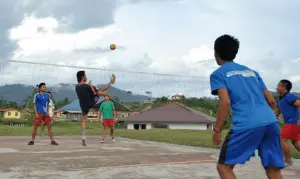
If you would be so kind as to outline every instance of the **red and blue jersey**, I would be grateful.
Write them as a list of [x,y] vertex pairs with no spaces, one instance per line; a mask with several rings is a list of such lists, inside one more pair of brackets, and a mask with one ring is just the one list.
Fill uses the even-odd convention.
[[37,105],[36,106],[37,112],[43,114],[47,114],[48,110],[48,105],[50,101],[50,97],[48,93],[43,94],[41,93],[36,93],[33,100],[33,103]]
[[280,98],[277,104],[282,114],[284,119],[284,123],[287,124],[297,124],[297,123],[299,119],[299,114],[298,109],[294,104],[297,99],[297,97],[291,93],[286,93]]

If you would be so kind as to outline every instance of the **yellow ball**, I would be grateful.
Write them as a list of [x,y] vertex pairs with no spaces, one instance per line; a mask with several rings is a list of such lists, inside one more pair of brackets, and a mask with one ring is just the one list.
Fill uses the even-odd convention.
[[111,50],[115,50],[116,49],[116,45],[115,44],[111,44],[110,47]]

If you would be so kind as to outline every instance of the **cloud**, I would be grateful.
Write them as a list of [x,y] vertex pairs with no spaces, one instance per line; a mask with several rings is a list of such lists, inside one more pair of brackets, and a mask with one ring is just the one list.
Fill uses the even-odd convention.
[[[1,72],[2,84],[15,82],[30,83],[34,84],[41,81],[47,81],[53,85],[60,82],[69,83],[76,83],[74,75],[78,69],[86,69],[89,77],[96,83],[105,83],[111,73],[116,73],[118,77],[117,87],[143,93],[149,90],[153,91],[153,95],[167,95],[179,92],[188,95],[200,96],[209,93],[209,87],[208,76],[218,67],[214,60],[213,43],[218,36],[226,33],[235,35],[241,42],[241,48],[237,57],[236,62],[246,65],[259,72],[270,89],[274,89],[278,81],[282,78],[290,79],[295,83],[294,90],[300,90],[299,81],[300,72],[297,68],[300,56],[298,48],[298,42],[300,37],[298,32],[297,15],[299,5],[298,1],[267,3],[255,0],[247,3],[236,1],[225,2],[221,1],[213,2],[206,0],[201,1],[185,0],[178,1],[168,0],[105,0],[101,1],[91,0],[83,2],[67,0],[63,1],[55,0],[42,1],[38,0],[14,0],[7,2],[1,2],[0,7],[4,9],[0,13],[1,17],[6,17],[0,27],[0,56],[14,60],[39,62],[72,66],[82,66],[82,68],[73,68],[6,62],[6,66],[1,62]],[[117,44],[118,49],[114,51],[107,49],[111,43]],[[157,74],[175,74],[175,76],[167,76]],[[193,78],[189,76],[199,76],[203,78]],[[133,71],[138,71],[143,73],[130,73]]]

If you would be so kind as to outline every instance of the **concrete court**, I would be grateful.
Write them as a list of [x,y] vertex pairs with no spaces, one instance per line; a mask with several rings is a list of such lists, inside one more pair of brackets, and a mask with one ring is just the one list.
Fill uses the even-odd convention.
[[[82,179],[86,178],[91,179],[165,179],[169,178],[174,179],[186,179],[188,178],[211,179],[219,178],[215,169],[215,165],[217,152],[216,150],[167,144],[145,141],[134,140],[122,138],[117,138],[115,143],[109,141],[105,144],[100,144],[100,137],[88,137],[87,143],[88,147],[82,147],[80,137],[57,137],[56,141],[61,145],[57,146],[51,146],[48,137],[38,137],[34,146],[28,146],[29,137],[0,137],[0,179],[7,179]],[[238,178],[249,179],[255,179],[266,178],[263,170],[258,159],[252,158],[250,162],[243,166],[237,166],[235,170]],[[299,179],[300,173],[300,162],[295,162],[295,165],[283,170],[284,178],[293,179]]]

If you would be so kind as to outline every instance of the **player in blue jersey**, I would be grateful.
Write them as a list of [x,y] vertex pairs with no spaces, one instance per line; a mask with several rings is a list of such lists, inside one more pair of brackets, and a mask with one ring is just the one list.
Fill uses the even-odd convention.
[[42,121],[48,128],[48,133],[51,140],[51,145],[59,145],[54,141],[53,136],[52,127],[51,123],[51,119],[49,115],[49,110],[48,106],[50,101],[50,97],[48,93],[46,93],[46,85],[45,83],[41,83],[38,85],[39,91],[39,93],[36,93],[34,97],[33,104],[34,102],[34,110],[35,112],[33,129],[32,134],[32,140],[27,144],[30,145],[34,145],[34,143],[36,135],[37,128],[42,124]]
[[275,113],[277,117],[282,113],[284,120],[284,126],[281,131],[282,146],[285,159],[287,166],[292,165],[291,152],[288,144],[287,141],[291,140],[292,143],[297,150],[300,151],[300,120],[299,113],[298,109],[300,109],[300,100],[293,94],[289,92],[292,88],[292,83],[288,80],[285,79],[280,81],[277,87],[277,92],[280,96],[280,98],[278,102],[278,107]]
[[214,47],[216,63],[221,66],[211,74],[210,79],[211,91],[213,95],[218,95],[220,100],[215,128],[214,127],[213,143],[218,146],[221,142],[222,127],[231,107],[233,114],[233,125],[226,138],[221,149],[217,166],[218,173],[222,179],[232,179],[236,178],[233,171],[235,164],[243,164],[250,159],[256,148],[259,152],[262,164],[265,169],[268,178],[277,179],[281,179],[282,177],[280,169],[284,167],[284,163],[280,139],[280,131],[279,124],[272,110],[276,108],[276,103],[273,97],[266,87],[260,75],[255,71],[245,66],[238,64],[233,61],[238,53],[239,47],[239,40],[229,35],[223,35],[216,39]]

